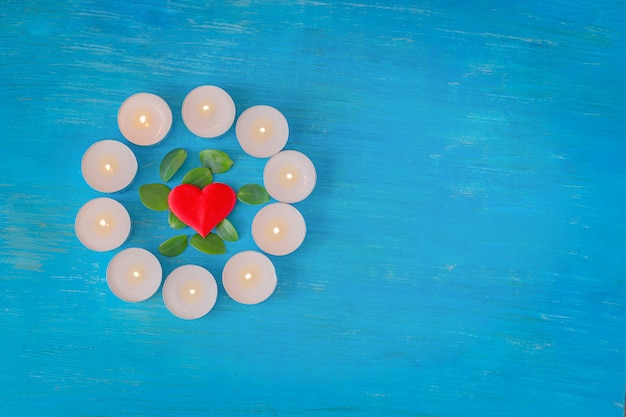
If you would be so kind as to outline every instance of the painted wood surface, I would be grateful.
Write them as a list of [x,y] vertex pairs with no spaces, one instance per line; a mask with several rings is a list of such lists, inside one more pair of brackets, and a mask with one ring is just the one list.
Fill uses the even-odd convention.
[[[625,137],[626,5],[617,1],[365,1],[361,2],[253,1],[57,1],[1,0],[0,5],[0,327],[0,416],[242,415],[613,416],[623,415],[626,337],[624,333],[626,145]],[[210,147],[230,152],[236,164],[226,180],[234,186],[261,181],[263,161],[246,156],[237,145],[232,129],[222,140],[199,139],[185,129],[179,113],[185,93],[203,83],[221,86],[233,96],[238,114],[253,104],[269,104],[283,111],[292,128],[287,148],[307,153],[318,169],[318,185],[312,196],[297,205],[306,218],[309,233],[301,249],[286,257],[272,257],[280,277],[276,293],[266,303],[247,307],[230,300],[220,285],[217,305],[205,318],[188,322],[176,318],[165,309],[159,292],[145,303],[120,302],[108,289],[104,271],[114,253],[89,252],[74,236],[73,219],[83,202],[100,195],[85,184],[80,174],[81,155],[95,140],[122,139],[116,125],[116,110],[128,95],[145,90],[162,96],[174,110],[174,124],[168,139],[156,148],[134,148],[141,168],[132,188],[114,195],[130,212],[135,228],[125,247],[140,246],[155,252],[158,244],[172,234],[163,214],[147,211],[138,200],[138,185],[158,181],[158,161],[173,147],[185,147],[191,155]],[[238,205],[232,218],[243,239],[228,246],[228,255],[211,257],[189,250],[174,260],[161,257],[165,273],[184,263],[201,264],[218,276],[229,255],[254,246],[248,227],[257,208]],[[192,156],[185,167],[197,166]]]

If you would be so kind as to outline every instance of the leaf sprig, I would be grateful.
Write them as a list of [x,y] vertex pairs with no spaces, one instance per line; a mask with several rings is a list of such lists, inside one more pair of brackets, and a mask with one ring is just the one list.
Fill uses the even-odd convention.
[[183,148],[178,148],[173,150],[166,154],[162,161],[160,165],[159,171],[160,177],[163,182],[168,182],[172,178],[174,174],[178,171],[185,161],[187,156],[187,152]]
[[184,235],[178,235],[168,239],[159,245],[158,249],[161,254],[168,257],[174,257],[179,255],[187,248],[188,242],[188,236],[183,234]]
[[246,184],[239,189],[237,193],[237,199],[242,202],[248,204],[256,205],[265,203],[270,201],[270,195],[263,186],[256,184]]
[[139,189],[140,201],[149,209],[157,211],[163,211],[168,210],[168,197],[171,190],[168,186],[160,183],[156,183],[152,184],[148,184],[142,185]]
[[[158,250],[163,256],[174,257],[183,253],[189,245],[201,252],[209,254],[226,254],[226,246],[224,241],[234,242],[238,241],[239,236],[234,226],[228,219],[224,219],[205,238],[198,234],[190,235],[182,234],[171,237],[160,244]],[[199,153],[201,167],[193,168],[184,175],[181,181],[184,184],[192,184],[200,188],[205,187],[213,182],[215,174],[225,173],[231,169],[234,163],[228,154],[220,150],[206,149]],[[162,211],[168,210],[168,225],[175,230],[181,230],[188,226],[183,222],[169,209],[168,198],[171,188],[162,183],[153,183],[140,186],[139,191],[140,200],[149,210]],[[181,148],[177,148],[167,153],[161,162],[159,168],[159,175],[162,181],[166,183],[172,179],[184,164],[187,158],[187,151]],[[246,204],[258,205],[270,202],[270,197],[263,185],[253,184],[246,184],[237,191],[237,200]]]

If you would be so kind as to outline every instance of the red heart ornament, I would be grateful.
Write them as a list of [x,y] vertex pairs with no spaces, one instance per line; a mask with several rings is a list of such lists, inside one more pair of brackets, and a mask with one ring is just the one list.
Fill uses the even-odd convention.
[[236,194],[230,186],[222,183],[211,183],[202,189],[190,184],[183,184],[172,189],[168,197],[168,202],[170,210],[182,221],[204,237],[208,235],[214,227],[227,217],[234,208],[236,201]]

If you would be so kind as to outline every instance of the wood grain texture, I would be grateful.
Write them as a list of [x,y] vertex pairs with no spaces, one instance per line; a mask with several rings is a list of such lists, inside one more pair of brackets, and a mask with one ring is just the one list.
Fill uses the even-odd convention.
[[[625,296],[626,86],[625,5],[615,1],[400,1],[379,2],[233,1],[52,1],[0,0],[0,251],[0,302],[2,338],[0,350],[0,416],[240,415],[583,416],[623,415],[625,363]],[[177,319],[165,309],[159,293],[143,304],[120,302],[106,287],[105,268],[114,253],[91,253],[74,238],[73,219],[81,204],[98,195],[83,182],[79,162],[88,145],[103,138],[122,139],[115,123],[118,106],[129,95],[143,90],[162,96],[172,107],[175,124],[162,146],[144,149],[133,146],[141,168],[133,187],[114,196],[128,208],[135,227],[127,245],[151,249],[173,234],[163,213],[148,212],[139,201],[137,190],[140,184],[158,181],[158,162],[173,147],[185,147],[191,155],[183,169],[199,165],[192,155],[212,146],[232,154],[236,169],[222,178],[234,187],[261,181],[263,162],[243,154],[231,130],[223,139],[203,141],[186,130],[179,113],[186,92],[202,84],[216,84],[232,94],[238,114],[253,104],[269,104],[283,111],[292,129],[287,148],[305,152],[317,166],[318,185],[312,196],[297,205],[307,220],[308,234],[302,248],[288,257],[272,257],[280,279],[276,293],[264,304],[244,307],[229,299],[220,284],[217,306],[204,319],[188,322]],[[223,256],[211,257],[189,250],[176,259],[161,258],[165,273],[184,263],[199,263],[218,277],[230,254],[254,247],[248,227],[257,208],[238,205],[231,218],[242,238]]]

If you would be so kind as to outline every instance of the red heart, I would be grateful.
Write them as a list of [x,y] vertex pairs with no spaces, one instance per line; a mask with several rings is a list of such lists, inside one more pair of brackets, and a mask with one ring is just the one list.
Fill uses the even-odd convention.
[[236,194],[232,188],[225,184],[221,183],[211,183],[202,189],[190,184],[183,184],[176,187],[171,191],[168,197],[168,202],[170,210],[182,221],[204,237],[208,235],[214,227],[227,217],[234,207],[236,202]]

